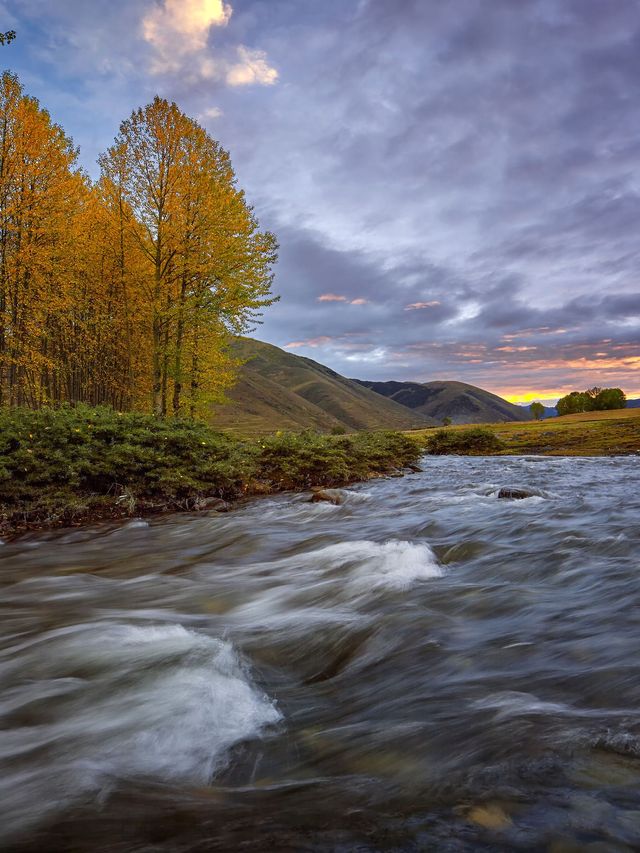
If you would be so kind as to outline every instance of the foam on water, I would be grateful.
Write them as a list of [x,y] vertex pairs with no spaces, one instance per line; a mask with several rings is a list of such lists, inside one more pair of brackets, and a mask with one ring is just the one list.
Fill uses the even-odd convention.
[[441,577],[444,573],[428,544],[397,540],[380,543],[367,540],[354,540],[311,550],[272,562],[252,565],[251,571],[268,579],[268,585],[237,606],[228,616],[235,626],[257,626],[270,630],[308,633],[310,627],[324,624],[353,625],[384,591],[406,591],[421,582]]
[[[231,644],[186,629],[179,625],[143,626],[110,623],[77,626],[53,632],[13,650],[12,666],[3,671],[5,700],[0,704],[0,720],[11,714],[13,726],[3,739],[0,769],[0,800],[7,816],[4,832],[33,819],[77,797],[107,788],[111,778],[150,778],[159,782],[204,784],[224,765],[231,746],[259,734],[264,727],[277,722],[281,716],[272,701],[254,685]],[[36,773],[29,758],[33,750],[46,749],[46,760]],[[15,685],[16,668],[20,674],[20,685]]]
[[310,560],[318,561],[333,569],[351,565],[351,583],[355,583],[358,587],[407,589],[418,582],[442,576],[442,571],[431,548],[427,545],[395,540],[379,543],[366,540],[343,542],[314,551],[305,556]]

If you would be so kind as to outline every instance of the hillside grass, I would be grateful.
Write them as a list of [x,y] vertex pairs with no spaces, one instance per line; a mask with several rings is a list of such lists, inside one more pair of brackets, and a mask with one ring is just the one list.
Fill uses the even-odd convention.
[[[640,453],[640,408],[626,409],[576,414],[536,421],[484,424],[483,429],[490,431],[503,446],[492,451],[487,451],[487,455],[509,455],[536,454],[554,456],[601,456]],[[435,434],[435,429],[412,431],[411,435],[418,437],[427,447]],[[459,425],[445,428],[452,436],[469,430],[468,426]]]
[[406,430],[416,426],[428,426],[431,421],[403,406],[366,388],[359,383],[341,376],[327,367],[312,360],[253,339],[237,338],[233,345],[233,355],[244,362],[235,386],[229,390],[227,403],[212,405],[210,421],[212,426],[238,436],[253,437],[283,429],[299,430],[309,428],[324,432],[340,426],[348,432],[376,429]]
[[36,411],[21,409],[0,409],[0,532],[4,535],[39,526],[71,525],[106,518],[119,518],[156,512],[205,509],[215,498],[227,501],[252,495],[322,486],[336,486],[390,473],[416,462],[422,449],[414,439],[393,431],[334,436],[310,432],[278,433],[259,439],[238,439],[197,422],[158,420],[145,414],[121,414],[108,408],[74,407]]

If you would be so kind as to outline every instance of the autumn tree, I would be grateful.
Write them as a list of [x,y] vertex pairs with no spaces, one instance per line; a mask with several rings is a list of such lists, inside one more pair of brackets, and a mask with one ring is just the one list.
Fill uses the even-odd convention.
[[37,407],[51,403],[70,402],[106,403],[123,410],[141,402],[139,390],[148,376],[145,305],[140,303],[136,261],[137,251],[124,227],[119,228],[118,212],[110,207],[112,194],[100,184],[93,186],[77,165],[77,152],[71,141],[34,99],[25,95],[16,76],[5,72],[0,81],[0,403]]
[[0,32],[0,45],[10,44],[16,37],[16,32],[13,30],[8,30],[10,31]]
[[123,205],[127,212],[120,222],[136,248],[139,279],[147,309],[151,355],[150,390],[152,410],[158,415],[183,414],[185,385],[189,394],[188,413],[194,416],[201,402],[233,381],[233,359],[225,352],[230,334],[246,332],[259,309],[274,302],[270,289],[277,248],[274,236],[261,230],[237,183],[228,155],[198,124],[183,114],[175,104],[156,97],[152,103],[133,112],[122,124],[113,146],[100,158],[103,186],[110,192],[112,209]]
[[77,153],[71,141],[34,99],[25,95],[16,76],[5,71],[0,80],[0,402],[36,406],[46,402],[47,395],[55,386],[57,370],[54,315],[68,307],[63,304],[62,285],[68,278],[69,267],[70,227],[78,201],[85,189],[85,179],[76,166]]

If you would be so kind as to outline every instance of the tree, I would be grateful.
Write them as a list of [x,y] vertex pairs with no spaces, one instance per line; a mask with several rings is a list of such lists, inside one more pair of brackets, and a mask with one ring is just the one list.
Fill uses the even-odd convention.
[[233,361],[227,351],[229,335],[247,331],[260,309],[275,301],[270,292],[277,247],[273,234],[259,231],[258,223],[238,186],[228,155],[198,124],[183,114],[175,104],[156,97],[152,103],[133,112],[122,124],[114,145],[100,159],[103,184],[116,193],[130,214],[123,220],[128,233],[134,240],[143,274],[141,279],[150,325],[151,353],[151,409],[158,415],[181,414],[185,379],[190,391],[189,412],[193,417],[204,398],[222,390],[233,378]]
[[559,400],[556,406],[559,415],[563,415],[608,409],[624,408],[626,404],[626,396],[620,388],[604,388],[595,387],[583,392],[572,392]]
[[86,179],[76,166],[77,152],[72,142],[41,107],[36,99],[26,96],[16,76],[5,71],[0,80],[0,403],[39,406],[62,393],[59,387],[60,370],[72,353],[62,351],[57,320],[70,308],[66,299],[71,272],[73,249],[72,224],[81,199],[87,188]]
[[451,425],[452,421],[450,417],[446,416],[445,416],[442,421],[444,427]]
[[559,400],[556,407],[559,416],[570,414],[581,413],[589,410],[591,403],[590,399],[586,393],[574,391]]
[[596,410],[611,410],[626,408],[626,394],[619,388],[609,388],[600,390],[596,398]]
[[10,44],[16,37],[16,33],[14,30],[10,30],[0,34],[0,45]]
[[540,420],[544,417],[545,409],[544,405],[537,401],[531,403],[529,410],[532,416],[536,420]]

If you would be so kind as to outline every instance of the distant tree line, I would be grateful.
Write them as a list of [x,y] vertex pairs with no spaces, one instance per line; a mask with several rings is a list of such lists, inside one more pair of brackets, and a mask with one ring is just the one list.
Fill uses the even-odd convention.
[[603,388],[595,387],[582,392],[574,391],[559,400],[556,406],[558,415],[563,415],[595,411],[621,409],[626,407],[626,394],[619,388]]
[[113,145],[100,157],[100,176],[94,183],[78,165],[78,148],[35,99],[25,94],[17,77],[6,71],[0,79],[0,405],[39,407],[62,403],[108,404],[120,410],[149,410],[158,415],[194,416],[234,381],[236,364],[228,352],[229,336],[247,331],[261,309],[274,301],[270,291],[277,247],[274,235],[261,229],[236,180],[228,153],[174,104],[158,98],[123,121]]

